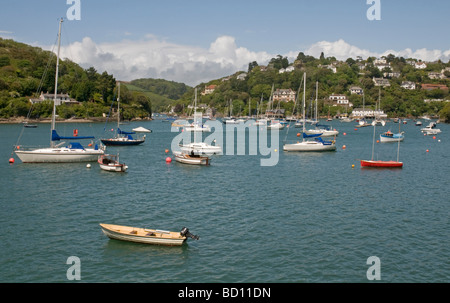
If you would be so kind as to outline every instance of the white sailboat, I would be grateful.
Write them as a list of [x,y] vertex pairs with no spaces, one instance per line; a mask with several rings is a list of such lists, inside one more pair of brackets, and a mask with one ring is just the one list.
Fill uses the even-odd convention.
[[61,37],[61,26],[63,21],[62,17],[59,23],[58,40],[58,45],[56,66],[55,87],[53,106],[51,128],[51,140],[50,147],[42,148],[24,148],[21,146],[16,146],[15,153],[23,163],[52,163],[75,162],[90,162],[97,161],[98,157],[104,154],[104,148],[96,146],[93,148],[85,148],[78,142],[70,142],[67,146],[63,146],[65,142],[55,144],[56,141],[64,140],[95,139],[91,136],[85,137],[78,137],[76,132],[73,137],[65,137],[59,136],[55,129],[56,111],[56,102],[58,83],[60,49]]
[[313,135],[315,140],[306,140],[307,137],[312,138],[312,136],[308,136],[305,132],[305,126],[306,122],[305,115],[305,102],[306,80],[306,73],[304,73],[303,79],[304,83],[303,96],[303,140],[300,142],[292,143],[288,144],[284,144],[283,149],[285,151],[313,152],[330,151],[336,151],[335,141],[325,141],[318,135]]
[[[222,148],[219,146],[208,144],[197,139],[197,132],[194,132],[194,142],[186,144],[180,145],[181,153],[186,155],[191,155],[192,152],[195,155],[200,155],[204,154],[209,155],[218,154],[222,154]],[[202,121],[202,113],[197,113],[196,108],[197,110],[197,89],[195,89],[194,113],[194,125],[199,125]],[[206,127],[210,126],[203,126]]]
[[[128,132],[124,131],[119,128],[120,122],[120,82],[118,82],[117,115],[117,133],[115,137],[111,138],[107,138],[101,139],[102,143],[108,146],[123,146],[138,145],[144,143],[146,138],[146,135],[139,136],[135,137],[131,136],[136,133],[136,131]],[[142,128],[137,132],[150,132],[152,131]]]
[[315,101],[316,105],[315,106],[315,125],[316,125],[314,129],[310,129],[303,131],[308,135],[319,135],[322,137],[334,137],[338,135],[340,133],[336,129],[332,129],[330,126],[326,125],[319,125],[318,122],[319,122],[318,117],[318,81],[316,81],[316,97]]

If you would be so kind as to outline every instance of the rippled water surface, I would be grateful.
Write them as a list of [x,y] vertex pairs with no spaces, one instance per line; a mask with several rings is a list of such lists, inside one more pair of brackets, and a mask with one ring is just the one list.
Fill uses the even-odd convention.
[[[423,135],[413,121],[401,126],[407,138],[400,144],[400,160],[405,163],[403,169],[362,169],[358,160],[371,158],[373,127],[354,129],[354,123],[330,122],[341,132],[337,138],[338,151],[329,153],[289,153],[281,151],[284,139],[295,140],[298,129],[280,130],[277,166],[260,166],[261,155],[214,156],[210,167],[201,167],[165,162],[172,139],[178,134],[171,131],[170,123],[155,120],[148,122],[134,122],[123,129],[142,126],[152,130],[143,145],[131,147],[107,147],[108,153],[120,153],[120,159],[130,167],[127,173],[102,172],[95,162],[90,169],[85,164],[24,164],[15,156],[16,162],[10,166],[8,160],[22,130],[21,125],[0,124],[1,177],[0,225],[1,229],[0,282],[67,282],[67,257],[78,256],[81,262],[81,280],[88,282],[365,282],[369,256],[377,256],[381,261],[381,280],[385,282],[448,282],[450,274],[449,224],[450,125],[437,124],[443,132],[435,137]],[[185,245],[178,247],[153,246],[110,240],[100,231],[99,222],[179,231],[184,225],[201,237],[199,241],[189,239]],[[49,138],[49,124],[39,124],[38,128],[25,130],[18,143],[25,145],[47,145]],[[64,124],[57,125],[61,133],[69,133],[76,127],[80,134],[93,133],[98,137],[104,136],[104,124]],[[376,143],[375,158],[387,160],[397,157],[397,143]],[[377,134],[390,129],[396,132],[398,125],[391,122],[384,127],[376,127]]]

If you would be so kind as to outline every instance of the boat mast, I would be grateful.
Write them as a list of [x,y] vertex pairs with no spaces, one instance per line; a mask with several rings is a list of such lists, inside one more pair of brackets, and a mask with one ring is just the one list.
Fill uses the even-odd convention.
[[315,121],[317,124],[318,120],[318,81],[316,81],[316,98],[315,102],[316,100],[315,113]]
[[303,141],[305,141],[304,137],[305,131],[305,126],[306,122],[305,111],[306,104],[305,101],[306,83],[306,72],[304,72],[303,79],[304,83],[303,96],[303,113],[302,111],[303,119],[303,132],[302,137],[303,135]]
[[118,95],[117,102],[118,100],[117,115],[117,132],[119,132],[120,118],[120,80],[118,83]]
[[[53,105],[52,117],[51,130],[51,138],[52,136],[53,130],[55,130],[56,110],[57,89],[58,85],[59,64],[60,51],[61,33],[61,27],[63,20],[63,18],[61,18],[59,23],[58,38],[57,60],[56,64],[55,87]],[[54,144],[53,141],[51,139],[51,145],[53,148]]]

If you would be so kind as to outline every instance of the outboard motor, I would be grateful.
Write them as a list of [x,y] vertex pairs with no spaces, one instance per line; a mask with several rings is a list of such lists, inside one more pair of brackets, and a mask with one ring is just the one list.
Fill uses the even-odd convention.
[[189,231],[189,229],[185,227],[184,226],[180,232],[181,236],[184,236],[192,238],[192,239],[199,240],[199,236],[191,234]]

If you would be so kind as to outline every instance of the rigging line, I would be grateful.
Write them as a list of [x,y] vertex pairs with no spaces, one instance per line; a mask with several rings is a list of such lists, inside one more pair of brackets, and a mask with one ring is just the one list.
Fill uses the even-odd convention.
[[[41,79],[38,87],[36,91],[35,96],[37,98],[42,89],[45,78],[46,79],[50,65],[51,62],[53,58],[54,52],[55,47],[58,39],[58,34],[49,56],[46,67],[41,77]],[[14,149],[18,146],[25,129],[25,127],[22,127],[20,133],[11,153],[13,156],[14,152]],[[27,122],[30,118],[33,108],[34,104],[32,103],[29,110],[27,114],[26,120]]]
[[[295,101],[294,106],[293,108],[295,109],[297,105],[298,96],[299,96],[303,81],[304,81],[303,76],[302,75],[302,79],[299,86],[296,97]],[[293,122],[289,122],[289,125],[287,130],[286,133],[284,142],[286,142],[287,136],[289,131],[291,127],[291,123]],[[295,126],[295,122],[296,122],[295,120],[294,124]]]
[[[108,115],[106,119],[104,129],[104,133],[106,130],[106,124],[108,123],[108,119],[110,116],[112,111],[113,105],[114,104],[116,95],[114,93],[113,99],[111,103],[111,104]],[[120,114],[119,111],[118,114]]]

